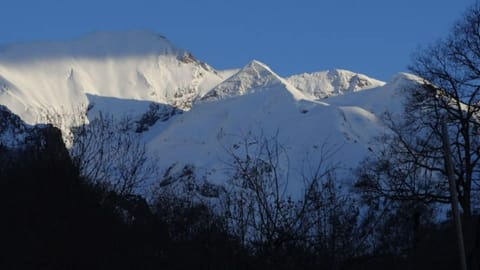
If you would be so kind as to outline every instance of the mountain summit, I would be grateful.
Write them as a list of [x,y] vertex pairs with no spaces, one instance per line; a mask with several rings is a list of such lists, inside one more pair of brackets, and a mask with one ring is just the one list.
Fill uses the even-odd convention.
[[258,91],[266,91],[270,89],[281,87],[286,89],[296,96],[303,96],[300,92],[270,69],[267,65],[256,60],[253,60],[238,72],[209,91],[202,99],[205,101],[222,99],[254,93]]

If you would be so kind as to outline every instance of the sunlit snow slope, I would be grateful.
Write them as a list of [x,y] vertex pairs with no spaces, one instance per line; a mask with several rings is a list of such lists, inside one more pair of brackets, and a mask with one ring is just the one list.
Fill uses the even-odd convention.
[[0,103],[5,105],[27,122],[34,123],[41,121],[43,114],[54,110],[60,113],[68,113],[72,110],[87,106],[90,102],[87,95],[151,101],[173,105],[182,109],[189,109],[193,99],[205,93],[229,76],[228,72],[219,73],[206,64],[197,60],[188,52],[174,47],[167,39],[160,35],[142,31],[132,31],[113,33],[94,33],[79,39],[66,42],[48,42],[5,46],[0,49]]
[[307,93],[303,93],[293,86],[289,80],[282,79],[267,66],[254,60],[234,75],[213,89],[189,111],[179,116],[167,127],[161,126],[162,132],[152,130],[149,139],[149,148],[160,154],[160,162],[164,168],[174,165],[179,170],[186,164],[193,164],[199,175],[208,175],[209,181],[221,183],[235,172],[232,167],[233,156],[252,157],[258,154],[258,149],[262,147],[262,139],[274,139],[282,149],[279,165],[282,174],[289,178],[288,189],[291,194],[298,194],[304,186],[302,177],[313,174],[318,166],[322,165],[325,169],[330,166],[338,167],[338,177],[348,182],[358,162],[373,150],[372,138],[388,132],[382,123],[381,116],[391,107],[396,112],[400,111],[403,98],[401,93],[397,91],[399,84],[414,80],[406,75],[399,75],[390,83],[386,84],[372,80],[378,86],[362,91],[354,91],[319,101]]

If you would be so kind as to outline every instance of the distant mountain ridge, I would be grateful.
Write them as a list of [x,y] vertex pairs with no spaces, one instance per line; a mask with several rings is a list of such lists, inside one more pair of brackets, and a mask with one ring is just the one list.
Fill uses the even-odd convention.
[[351,72],[346,70],[337,69],[335,70],[324,71],[290,76],[287,79],[291,84],[303,92],[315,98],[325,98],[334,95],[341,95],[352,92],[379,87],[385,85],[385,82],[370,78],[365,75]]
[[[194,99],[210,99],[215,93],[226,96],[233,82],[225,81],[238,70],[217,71],[205,63],[198,60],[190,53],[171,44],[164,36],[146,31],[129,31],[125,32],[96,32],[77,39],[65,42],[43,42],[7,45],[0,50],[0,103],[5,105],[29,124],[43,122],[42,115],[53,109],[68,113],[73,109],[89,103],[86,94],[109,97],[151,101],[171,105],[184,110],[190,109]],[[326,73],[322,72],[292,76],[286,80],[305,94],[315,98],[319,98],[379,86],[382,82],[347,71],[335,70]],[[259,73],[235,87],[239,95],[249,89],[260,88],[268,77]],[[253,61],[238,72],[249,73],[256,66],[272,72],[267,66],[257,61]],[[276,79],[281,79],[275,74]]]

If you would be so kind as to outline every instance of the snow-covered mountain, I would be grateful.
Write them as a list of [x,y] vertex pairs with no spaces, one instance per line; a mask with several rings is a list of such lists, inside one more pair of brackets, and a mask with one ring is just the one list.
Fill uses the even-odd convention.
[[294,195],[302,190],[302,176],[311,173],[321,161],[323,166],[335,165],[341,168],[341,177],[347,179],[360,160],[376,146],[371,144],[372,138],[387,131],[381,120],[381,115],[388,110],[400,112],[403,96],[400,90],[405,83],[415,83],[416,78],[406,74],[400,74],[387,83],[345,70],[332,70],[281,78],[265,64],[254,60],[241,69],[218,71],[193,57],[189,52],[175,47],[165,37],[148,32],[132,31],[120,33],[95,33],[73,41],[24,44],[5,46],[0,49],[0,102],[29,124],[40,123],[50,120],[43,116],[53,111],[65,116],[88,108],[90,117],[101,111],[119,116],[128,113],[141,119],[155,108],[156,118],[163,121],[151,121],[147,128],[137,129],[146,144],[150,155],[156,159],[162,170],[180,170],[189,164],[200,179],[222,185],[232,173],[231,163],[234,156],[249,156],[256,152],[259,156],[265,142],[277,144],[282,150],[277,164],[284,175],[289,178],[288,189]]
[[144,100],[167,104],[186,110],[190,108],[193,99],[205,93],[229,76],[229,72],[218,72],[206,64],[195,59],[189,52],[175,47],[163,36],[149,32],[137,31],[128,32],[94,33],[79,39],[66,42],[47,42],[4,46],[0,50],[0,103],[8,107],[28,123],[36,123],[42,120],[42,115],[53,110],[66,114],[92,103],[87,95],[137,100]]

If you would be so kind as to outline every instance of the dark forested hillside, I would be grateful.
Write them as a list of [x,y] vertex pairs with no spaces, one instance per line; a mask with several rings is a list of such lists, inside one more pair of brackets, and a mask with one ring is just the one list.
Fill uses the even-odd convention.
[[[282,228],[274,238],[262,237],[257,241],[245,241],[238,232],[229,227],[232,216],[240,213],[220,213],[207,205],[186,200],[180,197],[161,195],[149,204],[140,196],[132,194],[118,194],[99,183],[95,184],[81,176],[71,160],[61,138],[60,130],[49,126],[34,128],[21,148],[1,147],[0,188],[0,212],[2,216],[0,224],[0,268],[5,269],[244,269],[385,269],[403,269],[437,262],[448,268],[456,263],[455,257],[448,252],[452,239],[443,237],[446,227],[423,224],[421,229],[424,234],[411,242],[408,235],[414,231],[407,215],[400,219],[392,213],[375,220],[375,232],[371,233],[372,223],[347,224],[355,215],[339,205],[335,206],[337,216],[331,216],[332,212],[318,212],[329,216],[323,228],[332,228],[331,232],[318,232],[316,239],[308,239],[298,231],[293,234]],[[366,236],[350,243],[356,234]],[[330,187],[324,186],[331,196],[335,196]],[[354,250],[361,246],[366,250]],[[399,215],[405,212],[398,208]],[[443,254],[439,260],[436,254]],[[286,224],[287,219],[279,221]]]

